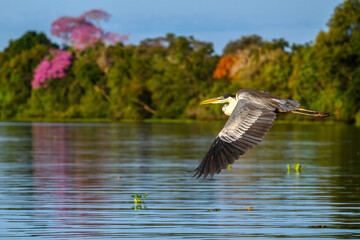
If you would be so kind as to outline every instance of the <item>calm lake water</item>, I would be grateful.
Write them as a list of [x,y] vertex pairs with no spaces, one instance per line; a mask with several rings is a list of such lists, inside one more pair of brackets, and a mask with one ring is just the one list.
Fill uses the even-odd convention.
[[[110,124],[20,123],[0,123],[0,238],[7,239],[72,239],[76,238],[97,239],[121,238],[126,239],[219,239],[254,238],[267,239],[275,238],[320,239],[360,239],[360,128],[343,124],[276,124],[258,147],[251,150],[233,165],[231,170],[226,170],[212,179],[204,180],[193,179],[191,172],[198,164],[222,126],[218,123],[196,124],[128,123]],[[144,204],[134,207],[133,193],[148,194]],[[299,162],[304,169],[299,173],[287,171],[287,164],[293,165]]]

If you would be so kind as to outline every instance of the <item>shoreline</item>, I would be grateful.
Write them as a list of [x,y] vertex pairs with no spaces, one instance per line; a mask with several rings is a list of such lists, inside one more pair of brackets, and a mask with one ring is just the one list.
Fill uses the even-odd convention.
[[[93,118],[85,119],[81,118],[71,119],[64,119],[42,118],[25,118],[23,119],[14,118],[10,119],[0,119],[0,123],[7,123],[5,122],[14,123],[225,123],[228,119],[218,120],[205,120],[183,119],[141,119],[143,120],[125,119],[118,120],[103,118]],[[274,124],[287,124],[291,123],[302,124],[339,124],[356,125],[354,124],[332,120],[299,120],[295,119],[291,120],[285,120],[279,119],[274,121]]]

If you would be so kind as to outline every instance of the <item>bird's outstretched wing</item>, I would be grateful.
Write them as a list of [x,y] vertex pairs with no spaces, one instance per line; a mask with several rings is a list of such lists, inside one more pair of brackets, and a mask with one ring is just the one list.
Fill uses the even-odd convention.
[[231,164],[247,151],[249,149],[254,147],[259,144],[272,126],[276,116],[275,112],[260,105],[245,99],[238,100],[238,102],[231,115],[223,128],[216,138],[202,161],[196,169],[194,175],[198,178],[203,175],[205,179],[210,172],[212,177],[215,173],[220,173],[221,169],[225,169],[230,164]]

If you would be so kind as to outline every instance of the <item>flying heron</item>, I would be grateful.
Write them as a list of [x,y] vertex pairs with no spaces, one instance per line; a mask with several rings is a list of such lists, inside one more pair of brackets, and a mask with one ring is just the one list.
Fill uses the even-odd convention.
[[249,89],[240,89],[235,95],[227,94],[214,98],[203,101],[200,104],[210,104],[227,103],[223,106],[222,110],[226,115],[230,116],[223,128],[215,139],[209,150],[199,165],[195,170],[194,176],[198,178],[203,175],[204,180],[210,173],[212,178],[215,173],[218,174],[230,164],[231,164],[247,151],[259,144],[272,126],[278,112],[286,112],[316,117],[327,117],[331,115],[330,113],[315,111],[299,108],[300,104],[296,101],[281,98],[267,92]]

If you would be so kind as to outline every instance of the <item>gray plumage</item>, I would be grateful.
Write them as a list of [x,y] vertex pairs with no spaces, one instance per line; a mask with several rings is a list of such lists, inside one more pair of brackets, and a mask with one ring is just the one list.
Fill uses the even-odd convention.
[[237,92],[236,96],[227,94],[220,97],[204,101],[203,104],[211,103],[227,103],[223,108],[224,113],[230,116],[223,128],[215,139],[209,150],[199,165],[195,170],[194,176],[198,178],[202,176],[206,178],[209,173],[212,177],[216,172],[218,174],[230,164],[231,164],[250,149],[259,144],[272,126],[278,112],[290,112],[297,109],[300,105],[297,101],[284,99],[270,94],[266,92],[249,89],[242,89]]
[[271,94],[267,92],[254,90],[252,89],[241,89],[237,92],[236,97],[238,99],[246,99],[252,102],[257,103],[268,109],[273,111],[277,109],[286,112],[292,110],[294,110],[300,106],[300,105],[297,101],[285,99],[279,97]]

